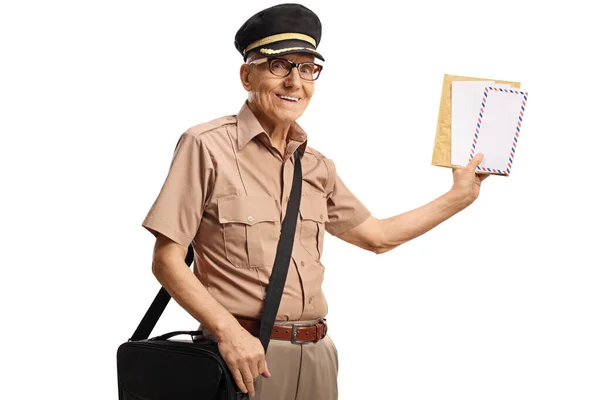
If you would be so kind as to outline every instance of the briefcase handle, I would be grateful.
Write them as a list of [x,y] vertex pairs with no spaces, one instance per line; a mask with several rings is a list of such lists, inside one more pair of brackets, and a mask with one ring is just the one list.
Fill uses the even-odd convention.
[[194,331],[175,331],[151,338],[148,340],[167,340],[175,336],[182,335],[199,336],[203,336],[203,331],[201,330],[196,330]]

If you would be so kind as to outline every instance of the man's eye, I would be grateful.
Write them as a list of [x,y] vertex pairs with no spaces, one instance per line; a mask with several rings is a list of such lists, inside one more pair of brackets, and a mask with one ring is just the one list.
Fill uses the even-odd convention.
[[285,69],[285,67],[283,63],[281,62],[273,62],[272,64],[272,68],[277,69]]

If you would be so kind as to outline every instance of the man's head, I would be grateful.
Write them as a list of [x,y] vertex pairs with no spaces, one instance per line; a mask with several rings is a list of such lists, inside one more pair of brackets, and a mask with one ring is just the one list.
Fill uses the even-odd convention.
[[235,38],[235,46],[242,55],[245,62],[240,69],[240,76],[242,84],[249,94],[248,98],[252,107],[275,124],[292,122],[299,118],[306,108],[314,92],[314,80],[318,77],[322,67],[317,63],[324,59],[317,51],[321,36],[321,24],[319,18],[310,9],[298,4],[281,4],[261,11],[247,20],[237,32]]
[[320,74],[320,65],[314,63],[314,56],[306,53],[292,53],[279,57],[264,57],[257,53],[248,55],[247,62],[240,67],[240,76],[243,86],[248,92],[248,101],[262,114],[274,123],[292,123],[300,117],[308,105],[314,92],[314,79]]

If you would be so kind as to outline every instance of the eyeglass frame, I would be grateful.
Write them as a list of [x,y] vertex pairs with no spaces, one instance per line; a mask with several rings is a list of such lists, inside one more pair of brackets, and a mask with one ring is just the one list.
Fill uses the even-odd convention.
[[[284,58],[272,57],[267,57],[252,61],[246,63],[249,65],[259,65],[268,62],[269,64],[269,71],[274,75],[281,78],[288,77],[291,73],[294,68],[298,68],[299,76],[300,78],[306,81],[313,82],[317,80],[321,73],[323,69],[323,65],[312,62],[308,62],[296,63]],[[274,60],[280,60],[288,62],[291,66],[288,72],[285,76],[278,75],[274,73],[271,69],[271,62]],[[311,80],[303,78],[300,73],[300,66],[301,66],[306,64],[311,64],[319,67],[319,72],[316,78]]]

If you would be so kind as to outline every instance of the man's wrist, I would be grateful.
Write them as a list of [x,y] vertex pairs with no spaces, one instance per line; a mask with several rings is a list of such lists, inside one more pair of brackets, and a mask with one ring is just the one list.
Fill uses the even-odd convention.
[[230,314],[219,319],[215,322],[214,329],[214,333],[216,338],[218,342],[224,341],[236,334],[236,332],[242,327],[233,316]]
[[452,188],[443,196],[447,203],[449,208],[453,210],[456,213],[464,209],[469,206],[472,202],[470,200],[468,195],[466,195],[457,189]]

